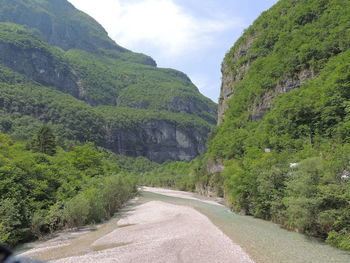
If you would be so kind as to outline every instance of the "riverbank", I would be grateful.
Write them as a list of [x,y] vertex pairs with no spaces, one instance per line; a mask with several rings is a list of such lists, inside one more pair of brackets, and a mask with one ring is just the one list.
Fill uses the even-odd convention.
[[[107,224],[99,226],[95,231],[66,233],[50,241],[44,242],[23,254],[23,255],[43,260],[60,263],[81,262],[150,262],[154,263],[161,262],[204,262],[216,262],[220,263],[231,262],[253,263],[249,256],[236,244],[221,231],[205,216],[193,208],[154,200],[141,202],[137,200],[121,213],[120,218],[113,218],[111,227]],[[202,200],[191,193],[155,188],[146,188],[142,190],[157,193],[161,192],[165,195],[205,202],[212,205],[221,206],[213,200]]]
[[[165,230],[157,227],[167,223],[167,219],[161,223],[156,220],[157,216],[156,212],[150,207],[143,207],[143,213],[139,213],[137,209],[143,205],[150,204],[154,201],[167,204],[167,208],[174,205],[183,209],[188,208],[208,220],[210,225],[230,239],[231,243],[240,245],[234,248],[249,255],[249,258],[258,263],[350,263],[350,253],[336,249],[320,241],[298,233],[290,232],[273,223],[248,216],[244,216],[233,213],[225,206],[203,202],[202,197],[195,194],[178,191],[166,190],[161,194],[155,192],[141,191],[139,199],[125,207],[111,220],[105,224],[97,226],[95,231],[65,233],[54,242],[42,242],[33,246],[29,244],[33,248],[41,248],[42,250],[28,255],[44,260],[54,262],[65,262],[65,260],[89,262],[97,261],[98,257],[105,256],[109,253],[112,258],[105,257],[104,262],[126,262],[120,260],[119,256],[128,251],[130,257],[137,254],[143,248],[154,249],[149,245],[155,240],[166,240],[168,236],[151,236]],[[135,235],[142,230],[149,232],[152,239],[144,240],[130,236],[131,240],[124,237],[120,239],[113,239],[113,235]],[[174,242],[177,242],[177,235],[179,235],[178,226],[174,225],[170,230],[175,231]],[[168,218],[168,222],[177,223],[181,216]],[[219,256],[226,253],[225,250],[221,251],[214,250],[213,255]],[[147,262],[147,255],[140,261],[132,259],[128,262]],[[180,257],[177,261],[169,261],[167,256],[161,262],[182,262]],[[199,232],[207,234],[207,224],[204,229]],[[148,217],[155,220],[152,225]],[[187,245],[192,248],[195,241]],[[139,223],[134,219],[133,215],[137,216]],[[125,232],[117,232],[118,229],[124,229]],[[153,261],[157,262],[158,255]],[[196,261],[182,261],[186,262],[198,262]],[[196,221],[191,221],[193,226]],[[133,247],[133,242],[138,244]],[[113,254],[113,250],[119,252]],[[197,252],[193,249],[192,253]],[[53,247],[56,245],[61,247]]]

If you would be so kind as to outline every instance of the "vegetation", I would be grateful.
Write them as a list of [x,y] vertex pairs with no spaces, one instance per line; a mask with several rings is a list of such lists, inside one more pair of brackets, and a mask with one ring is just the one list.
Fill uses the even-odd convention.
[[[118,132],[130,131],[137,140],[142,140],[140,131],[145,123],[150,121],[184,129],[184,132],[195,131],[200,134],[192,139],[202,143],[215,122],[215,104],[201,94],[185,74],[171,69],[160,69],[149,63],[139,63],[134,61],[129,51],[112,48],[106,53],[99,50],[91,51],[77,45],[75,49],[66,50],[50,45],[42,35],[41,28],[28,23],[24,26],[3,21],[0,25],[0,87],[0,131],[11,134],[14,139],[23,140],[33,136],[35,130],[43,124],[51,125],[64,140],[85,142],[92,141],[98,145],[121,152],[119,145],[113,145],[114,137]],[[45,0],[37,2],[33,0],[24,5],[30,9],[39,5],[50,13],[54,11]],[[67,11],[70,7],[65,5],[63,0],[61,9]],[[5,2],[10,6],[22,1]],[[4,20],[17,19],[10,16]],[[136,143],[132,142],[129,146],[134,147]],[[73,8],[70,12],[79,12]],[[0,22],[2,16],[0,11]]]
[[[211,101],[199,93],[197,89],[186,75],[175,70],[169,69],[161,69],[151,66],[131,63],[127,61],[89,53],[81,50],[70,50],[66,53],[66,57],[74,66],[76,71],[82,79],[82,83],[85,87],[86,99],[91,105],[106,105],[146,109],[153,110],[165,110],[173,112],[183,112],[199,116],[213,124],[215,123],[215,104]],[[190,105],[196,102],[196,109],[191,109]],[[207,112],[208,116],[204,117]]]
[[[82,100],[33,81],[29,76],[18,73],[4,65],[0,64],[0,131],[9,135],[0,134],[0,241],[10,245],[66,227],[78,227],[87,223],[99,222],[112,216],[122,204],[136,192],[136,178],[142,184],[175,188],[209,194],[215,193],[226,198],[233,210],[276,222],[288,229],[322,238],[331,245],[344,249],[350,249],[350,117],[350,2],[343,0],[313,0],[307,1],[281,0],[270,10],[264,13],[243,35],[225,57],[225,77],[238,80],[231,88],[234,92],[222,123],[210,137],[209,149],[205,155],[189,163],[176,162],[157,165],[141,157],[131,161],[128,157],[117,156],[95,145],[108,147],[108,134],[116,129],[134,130],[138,125],[150,120],[165,121],[188,130],[200,127],[209,131],[215,120],[212,103],[203,97],[185,75],[175,70],[156,68],[145,56],[134,54],[117,46],[93,23],[85,17],[77,25],[87,25],[88,31],[76,47],[71,45],[54,48],[39,38],[48,39],[43,28],[29,24],[39,32],[8,23],[0,23],[0,43],[14,44],[21,49],[36,49],[52,56],[59,65],[73,69],[83,88]],[[51,2],[34,0],[23,3],[26,10],[46,10],[50,16],[54,13]],[[222,163],[226,168],[218,174],[209,174],[208,168],[213,162]],[[288,82],[292,82],[293,90],[283,94],[278,90]],[[267,110],[262,107],[267,97],[273,99]],[[259,109],[264,116],[261,120],[254,115]],[[13,12],[10,1],[5,1],[7,10]],[[84,15],[68,8],[74,17]],[[193,102],[196,107],[187,107]]]
[[210,131],[211,126],[207,121],[193,115],[181,113],[175,113],[167,111],[160,111],[145,109],[135,109],[123,107],[102,106],[96,107],[91,106],[71,96],[50,88],[44,87],[32,82],[24,77],[20,74],[14,72],[8,68],[0,65],[0,110],[2,113],[0,116],[0,131],[10,134],[16,139],[20,140],[27,139],[33,136],[36,130],[44,123],[49,123],[57,132],[64,139],[83,142],[92,141],[98,145],[108,147],[106,132],[112,129],[128,129],[135,130],[141,124],[151,120],[168,122],[173,123],[180,127],[188,129],[200,128]]
[[[303,1],[284,0],[278,2],[272,9],[264,13],[244,34],[224,59],[224,65],[229,71],[224,73],[232,78],[239,77],[239,81],[232,88],[234,92],[222,123],[211,137],[208,151],[205,156],[188,164],[169,164],[148,173],[146,182],[153,185],[162,185],[187,190],[201,191],[207,194],[213,191],[220,196],[224,196],[232,209],[238,212],[273,221],[288,229],[325,239],[327,243],[343,249],[350,249],[350,161],[349,120],[350,84],[350,5],[349,1],[339,0],[325,1],[321,0]],[[261,120],[253,119],[254,111],[263,101],[264,95],[277,93],[277,87],[285,84],[287,80],[295,80],[303,77],[305,83],[293,90],[277,96],[273,99],[271,109],[263,112],[264,116]],[[208,174],[207,169],[213,161],[224,164],[225,168],[220,174]]]
[[193,168],[196,164],[195,161],[189,163],[185,162],[172,162],[166,163],[147,172],[144,172],[139,175],[139,184],[144,185],[155,187],[163,187],[177,189],[184,191],[195,191],[196,173],[193,172]]
[[[78,227],[86,224],[97,223],[110,218],[122,205],[126,201],[136,194],[136,180],[131,172],[126,173],[116,162],[117,156],[105,150],[99,150],[91,143],[74,146],[71,151],[66,151],[57,146],[57,152],[53,155],[25,150],[25,142],[12,141],[6,134],[0,134],[0,242],[12,246],[35,237],[39,238],[43,235],[67,227]],[[133,160],[122,157],[120,163],[131,166]],[[139,160],[143,170],[149,161]],[[47,127],[43,127],[38,132],[38,138]]]
[[[111,145],[116,133],[122,131],[141,137],[134,139],[142,142],[145,138],[138,134],[138,128],[148,122],[166,123],[170,127],[193,135],[194,140],[202,141],[216,121],[214,103],[202,95],[185,74],[175,70],[157,68],[155,62],[148,56],[131,52],[115,44],[100,25],[90,17],[75,9],[68,1],[29,0],[2,0],[0,14],[0,223],[0,242],[12,246],[64,228],[78,227],[87,224],[100,222],[111,217],[124,203],[136,193],[136,175],[148,172],[153,169],[161,169],[159,165],[141,157],[133,159],[111,153],[107,148],[115,150],[117,146]],[[138,142],[128,142],[133,148]]]
[[36,136],[34,136],[28,146],[32,151],[37,152],[38,152],[50,155],[54,155],[56,152],[56,139],[51,128],[47,126],[43,126],[38,132]]
[[[77,10],[67,1],[58,1],[36,0],[27,1],[19,0],[14,1],[8,0],[2,0],[2,7],[0,11],[0,21],[3,21],[27,25],[28,27],[35,28],[46,41],[53,45],[58,46],[66,50],[77,46],[82,49],[86,49],[92,52],[97,52],[100,47],[112,51],[127,52],[127,50],[117,45],[109,38],[107,34],[101,26],[89,16]],[[50,29],[55,27],[55,31]]]
[[[210,143],[207,158],[219,160],[225,164],[226,168],[220,175],[226,198],[234,210],[276,222],[289,229],[326,239],[328,243],[344,249],[350,249],[350,212],[349,208],[350,194],[349,159],[350,153],[349,126],[350,54],[349,36],[350,2],[341,0],[323,1],[324,0],[300,1],[285,0],[279,2],[270,10],[266,12],[250,27],[227,55],[224,62],[232,76],[242,73],[241,68],[249,65],[241,80],[234,86],[234,95],[229,102],[229,108],[225,113],[225,117]],[[273,94],[277,85],[286,85],[286,80],[300,79],[303,75],[306,81],[301,87],[280,95],[272,101],[272,108],[264,113],[263,120],[254,120],[253,111],[263,102],[264,94]],[[234,55],[250,41],[252,43],[245,54],[236,60]],[[264,152],[268,148],[272,152]]]

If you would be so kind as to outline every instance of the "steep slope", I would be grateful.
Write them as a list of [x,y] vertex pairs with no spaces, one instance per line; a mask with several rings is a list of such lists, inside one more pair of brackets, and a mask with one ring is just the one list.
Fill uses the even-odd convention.
[[[346,0],[281,0],[269,10],[263,13],[245,32],[225,57],[222,65],[223,79],[219,109],[219,125],[209,145],[206,171],[200,174],[208,189],[217,189],[218,194],[223,192],[226,198],[236,211],[275,221],[289,229],[326,239],[331,244],[344,249],[350,249],[349,235],[350,229],[349,203],[350,199],[350,165],[349,116],[350,92],[350,2]],[[208,178],[208,173],[216,173]]]
[[[338,0],[330,1],[317,0],[309,1],[290,1],[279,1],[271,10],[262,14],[257,20],[245,33],[226,56],[222,66],[223,78],[219,107],[219,122],[222,123],[219,133],[232,131],[238,139],[249,136],[243,132],[248,125],[258,125],[257,121],[262,120],[274,103],[274,99],[279,95],[299,88],[312,79],[320,77],[331,58],[343,56],[350,46],[349,11],[349,1]],[[239,146],[231,147],[237,140],[233,139],[231,144],[228,139],[221,143],[220,147],[234,149],[238,153],[243,149]],[[229,157],[235,156],[234,151],[223,155]],[[314,127],[310,133],[315,133],[319,131]],[[270,143],[265,143],[262,147],[271,147]],[[222,152],[218,148],[211,152]],[[212,143],[213,148],[215,143],[215,138]],[[222,138],[226,137],[223,133]]]
[[[216,122],[215,104],[201,94],[186,75],[176,70],[157,68],[152,59],[144,55],[131,52],[115,44],[99,24],[87,15],[77,10],[65,0],[44,1],[39,0],[23,1],[19,0],[11,1],[2,0],[0,14],[0,32],[1,104],[3,125],[1,130],[17,134],[21,138],[26,137],[15,126],[20,123],[19,119],[26,118],[32,120],[33,125],[42,122],[47,122],[57,126],[62,136],[69,139],[82,141],[91,140],[116,152],[132,156],[142,155],[159,162],[170,159],[179,160],[190,160],[205,150],[206,139],[212,124]],[[35,127],[29,126],[28,131],[33,131]]]

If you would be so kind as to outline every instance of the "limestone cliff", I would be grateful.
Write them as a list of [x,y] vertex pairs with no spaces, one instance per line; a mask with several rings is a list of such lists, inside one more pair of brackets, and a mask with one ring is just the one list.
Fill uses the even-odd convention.
[[149,158],[151,160],[161,163],[167,160],[190,161],[198,155],[203,153],[206,149],[206,135],[209,131],[208,129],[196,127],[186,128],[180,127],[175,123],[163,120],[151,120],[136,126],[136,128],[128,129],[109,128],[107,131],[106,143],[105,147],[110,149],[117,153],[133,157],[142,156]]

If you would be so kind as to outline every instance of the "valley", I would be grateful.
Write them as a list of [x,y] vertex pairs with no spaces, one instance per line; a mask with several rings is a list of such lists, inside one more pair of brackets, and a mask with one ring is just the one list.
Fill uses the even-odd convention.
[[[116,43],[99,22],[66,0],[0,0],[0,243],[21,255],[52,262],[175,262],[337,263],[350,262],[350,0],[279,0],[269,9],[260,14],[228,50],[221,63],[222,80],[218,104],[204,96],[187,74],[175,69],[159,67],[153,57],[132,51]],[[229,15],[221,17],[219,23],[202,23],[208,29],[230,28],[236,20]],[[189,29],[201,31],[195,20],[182,18]],[[188,54],[200,47],[186,46]],[[197,78],[195,83],[206,83],[205,79]],[[136,0],[146,4],[150,1]]]

